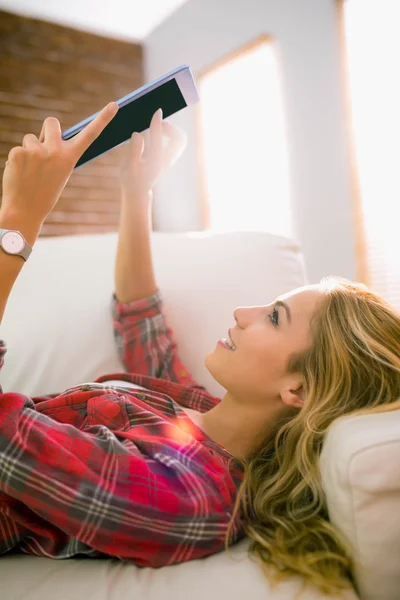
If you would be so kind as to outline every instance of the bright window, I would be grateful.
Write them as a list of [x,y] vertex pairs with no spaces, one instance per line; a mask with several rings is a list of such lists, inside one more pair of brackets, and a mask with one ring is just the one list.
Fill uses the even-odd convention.
[[289,192],[289,174],[281,86],[274,44],[265,40],[199,77],[202,147],[202,155],[205,196],[209,218],[206,226],[213,230],[225,231],[242,230],[261,230],[288,236],[292,236],[292,225]]
[[345,31],[348,63],[351,116],[354,138],[356,166],[358,174],[365,232],[367,267],[370,287],[399,309],[400,307],[400,170],[400,90],[399,75],[400,37],[398,31],[398,22],[400,6],[398,0],[348,0],[344,5]]

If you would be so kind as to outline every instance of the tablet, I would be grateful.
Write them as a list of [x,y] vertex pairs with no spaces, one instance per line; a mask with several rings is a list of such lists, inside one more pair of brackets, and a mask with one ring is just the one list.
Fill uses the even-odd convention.
[[[153,115],[161,107],[164,119],[183,109],[189,105],[197,103],[199,98],[195,83],[189,65],[182,65],[125,96],[116,102],[120,107],[116,115],[91,145],[87,149],[75,165],[75,169],[91,161],[129,140],[134,132],[142,132],[149,128]],[[62,133],[62,139],[67,140],[75,136],[101,112],[99,111]]]

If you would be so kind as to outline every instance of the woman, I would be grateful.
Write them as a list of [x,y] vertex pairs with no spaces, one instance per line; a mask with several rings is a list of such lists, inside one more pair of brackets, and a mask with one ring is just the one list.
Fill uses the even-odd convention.
[[[175,160],[185,145],[180,131],[163,121],[159,111],[153,117],[144,155],[143,135],[133,135],[121,175],[122,204],[113,301],[114,326],[118,348],[127,372],[101,376],[94,382],[82,383],[60,394],[31,399],[17,393],[0,393],[0,554],[13,550],[55,558],[66,558],[78,554],[112,556],[155,568],[216,553],[247,534],[253,541],[251,550],[270,577],[268,564],[273,563],[282,576],[296,572],[329,593],[347,586],[353,563],[345,541],[329,522],[317,464],[325,432],[336,418],[363,410],[368,412],[398,409],[400,394],[400,320],[390,307],[362,285],[332,278],[287,293],[266,306],[238,307],[233,314],[237,325],[230,331],[230,346],[220,343],[205,357],[208,370],[227,391],[221,402],[195,383],[179,359],[175,342],[163,316],[161,296],[154,279],[150,247],[151,217],[151,191],[161,173]],[[113,117],[118,105],[111,104],[74,139],[62,142],[59,121],[46,118],[39,139],[29,133],[21,146],[11,150],[3,179],[3,200],[0,212],[0,229],[17,229],[32,246],[48,213],[53,209],[79,157]],[[10,291],[24,263],[20,256],[10,255],[0,249],[0,314],[2,318]],[[170,136],[170,146],[163,151],[162,132]],[[5,355],[5,344],[0,342],[1,357]]]

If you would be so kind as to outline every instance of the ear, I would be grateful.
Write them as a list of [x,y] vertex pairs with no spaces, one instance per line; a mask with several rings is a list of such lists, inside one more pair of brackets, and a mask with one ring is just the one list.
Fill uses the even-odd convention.
[[304,389],[301,380],[299,378],[288,381],[285,388],[281,389],[280,396],[282,401],[285,405],[290,406],[296,408],[302,408],[304,404]]

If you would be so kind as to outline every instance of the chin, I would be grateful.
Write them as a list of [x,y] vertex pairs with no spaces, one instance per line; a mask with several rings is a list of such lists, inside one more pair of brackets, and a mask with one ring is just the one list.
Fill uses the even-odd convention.
[[226,372],[226,367],[223,362],[218,355],[217,348],[216,350],[211,351],[206,354],[204,362],[205,366],[208,371],[212,376],[220,385],[226,389],[226,383],[225,379],[223,375],[225,370]]
[[205,368],[206,366],[207,370],[211,372],[209,367],[210,363],[211,361],[212,363],[212,358],[211,358],[214,353],[214,351],[211,351],[207,353],[204,360]]
[[215,350],[208,352],[205,357],[204,363],[208,371],[214,376],[214,375],[213,371],[215,367],[215,363],[219,360],[215,358]]

